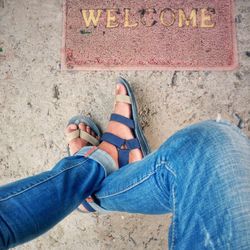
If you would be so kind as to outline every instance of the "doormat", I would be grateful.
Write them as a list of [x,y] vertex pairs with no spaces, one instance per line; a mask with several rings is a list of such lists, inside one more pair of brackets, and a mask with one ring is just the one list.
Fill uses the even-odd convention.
[[62,68],[78,70],[129,70],[139,70],[143,69],[156,70],[231,70],[237,66],[237,57],[234,15],[234,0],[171,0],[165,1],[145,0],[64,0],[64,24],[62,54]]

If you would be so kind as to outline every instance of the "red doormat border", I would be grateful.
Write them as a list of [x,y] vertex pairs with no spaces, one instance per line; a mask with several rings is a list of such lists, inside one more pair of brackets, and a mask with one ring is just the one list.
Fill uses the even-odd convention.
[[61,61],[61,70],[83,70],[92,71],[101,70],[120,70],[118,71],[127,70],[159,70],[163,71],[168,70],[166,71],[181,70],[192,70],[190,71],[200,70],[204,71],[211,70],[219,71],[232,70],[236,69],[239,65],[238,59],[237,40],[236,32],[235,15],[235,6],[234,0],[230,0],[232,13],[231,16],[231,23],[232,21],[231,29],[232,41],[231,41],[233,49],[232,50],[232,64],[225,66],[215,66],[211,67],[201,66],[192,66],[190,67],[177,65],[179,66],[161,65],[131,65],[118,65],[106,66],[101,64],[97,66],[98,65],[77,65],[71,62],[69,63],[71,55],[66,51],[66,31],[67,33],[66,24],[67,19],[66,14],[67,0],[64,0],[63,7],[63,33],[62,38]]

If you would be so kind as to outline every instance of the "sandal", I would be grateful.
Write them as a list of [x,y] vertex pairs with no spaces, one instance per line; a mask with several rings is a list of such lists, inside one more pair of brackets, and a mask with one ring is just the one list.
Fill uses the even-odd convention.
[[143,158],[150,153],[150,149],[139,122],[137,104],[132,90],[128,82],[123,78],[119,78],[118,83],[122,84],[126,88],[128,95],[116,95],[116,102],[120,102],[127,103],[131,105],[131,118],[126,117],[115,113],[111,114],[110,121],[115,121],[125,125],[131,129],[134,133],[134,138],[129,140],[123,139],[111,133],[107,132],[103,134],[101,138],[101,142],[105,141],[113,145],[117,148],[118,152],[118,159],[119,167],[123,167],[129,163],[129,154],[131,150],[136,149],[140,149],[142,152]]
[[[69,142],[77,138],[81,138],[86,141],[91,145],[95,146],[99,145],[100,141],[86,132],[78,128],[78,129],[70,133],[68,133],[66,134],[66,138],[68,143],[67,147],[67,151],[69,156],[71,155],[69,147]],[[67,125],[67,127],[72,124],[74,124],[78,126],[81,122],[82,123],[90,127],[90,128],[97,136],[101,137],[101,132],[97,125],[95,123],[91,118],[86,116],[78,115],[79,116],[75,116],[70,119]]]
[[[143,133],[142,128],[139,122],[137,104],[131,88],[128,82],[123,78],[119,78],[117,83],[123,84],[127,91],[128,95],[116,95],[116,102],[123,102],[131,104],[131,119],[118,114],[111,114],[110,120],[118,122],[123,124],[129,127],[134,133],[134,138],[130,140],[126,140],[119,137],[111,133],[104,133],[101,138],[101,141],[105,141],[117,147],[118,153],[118,160],[120,168],[128,164],[129,162],[129,155],[130,151],[137,148],[142,151],[143,158],[150,153],[150,148],[145,137]],[[85,213],[92,212],[96,212],[96,208],[103,213],[109,213],[97,205],[94,201],[92,197],[90,197],[83,201],[81,205],[87,210],[83,211],[78,208],[78,211]]]
[[[89,143],[90,145],[97,146],[99,145],[100,141],[86,132],[81,130],[78,127],[78,129],[70,133],[66,133],[66,138],[68,143],[67,146],[67,151],[69,156],[71,156],[70,150],[69,147],[69,142],[74,139],[79,138],[81,138]],[[79,116],[75,116],[70,119],[67,125],[67,128],[70,124],[74,124],[78,126],[81,122],[82,123],[90,127],[91,130],[95,132],[95,133],[100,139],[101,135],[101,131],[95,123],[91,118],[86,116],[78,115]],[[93,202],[92,198],[90,197],[88,198],[82,202],[82,205],[89,211],[84,212],[78,208],[76,209],[79,211],[83,213],[94,212],[96,211],[88,204]],[[77,153],[78,152],[74,153],[77,154]]]

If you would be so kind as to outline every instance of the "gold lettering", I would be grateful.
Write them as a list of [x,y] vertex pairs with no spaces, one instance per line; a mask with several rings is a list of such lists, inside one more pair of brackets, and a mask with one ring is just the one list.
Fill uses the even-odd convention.
[[137,27],[138,26],[138,22],[132,23],[130,23],[129,17],[130,9],[126,8],[125,11],[125,16],[124,27],[128,28]]
[[179,9],[179,18],[178,27],[180,27],[180,28],[184,26],[184,20],[187,27],[189,27],[191,22],[192,22],[192,27],[197,27],[197,9],[192,9],[192,10],[189,17],[187,17],[183,9]]
[[[100,9],[97,10],[97,16],[95,16],[95,10],[91,9],[89,10],[84,10],[84,8],[82,11],[82,15],[85,22],[87,28],[89,27],[92,22],[94,26],[97,27],[100,17],[102,13],[102,10]],[[87,11],[89,12],[89,14],[87,17]]]
[[119,23],[117,23],[117,17],[114,15],[112,15],[112,11],[113,12],[118,10],[112,9],[107,9],[107,23],[106,27],[109,28],[114,28],[119,26]]
[[[150,9],[141,10],[141,22],[144,26],[149,27],[151,27],[158,22],[154,21],[156,20],[152,20],[152,22],[150,24],[149,21],[146,19],[150,19],[145,17],[146,16],[150,17],[152,15],[156,13],[156,10],[151,8],[148,8]],[[150,18],[152,19],[152,17]]]
[[[201,23],[200,27],[203,28],[213,28],[215,25],[216,24],[212,22],[212,18],[210,14],[208,13],[208,9],[206,8],[202,8],[201,11]],[[216,12],[214,11],[216,10],[212,9],[214,13]]]
[[[161,11],[160,16],[160,20],[163,25],[167,27],[169,27],[173,25],[175,21],[176,17],[174,12],[173,10],[169,8],[165,8],[165,9]],[[165,16],[166,12],[170,12],[172,20],[169,22],[167,22]]]

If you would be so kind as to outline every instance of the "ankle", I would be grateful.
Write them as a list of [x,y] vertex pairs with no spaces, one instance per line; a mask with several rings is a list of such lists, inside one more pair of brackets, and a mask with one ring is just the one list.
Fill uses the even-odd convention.
[[98,147],[100,149],[104,151],[110,155],[113,159],[115,162],[117,167],[119,167],[118,162],[118,156],[117,152],[116,147],[111,144],[110,144],[106,142],[102,142]]

